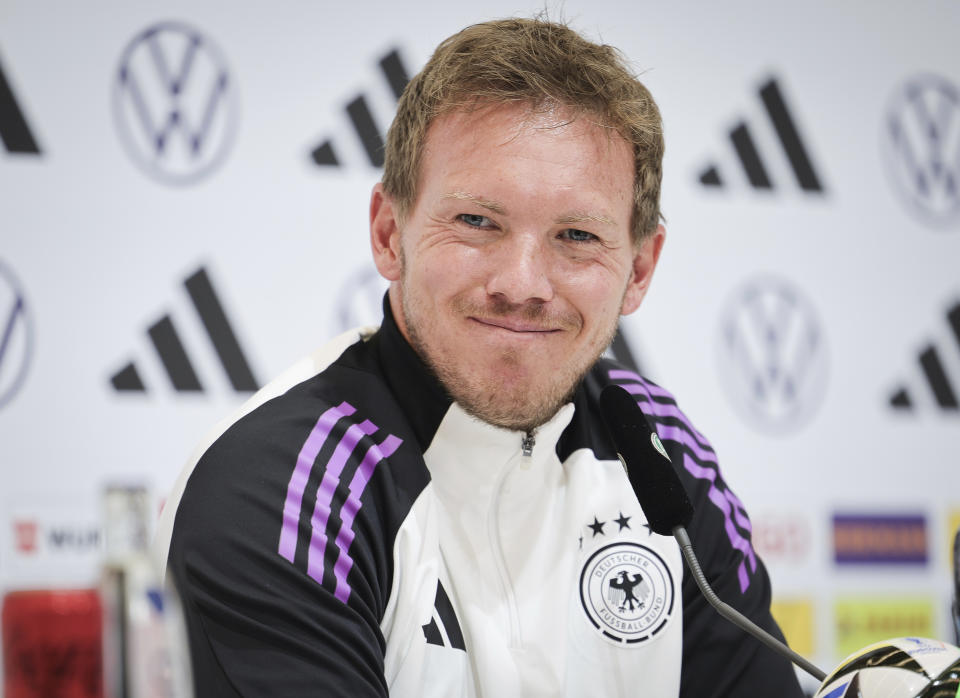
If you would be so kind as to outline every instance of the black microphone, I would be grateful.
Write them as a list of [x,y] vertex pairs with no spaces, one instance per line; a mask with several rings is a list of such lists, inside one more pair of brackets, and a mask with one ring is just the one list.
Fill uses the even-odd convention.
[[600,409],[635,494],[652,530],[661,535],[673,535],[677,541],[688,568],[707,601],[725,618],[801,668],[822,683],[827,674],[718,597],[707,581],[694,552],[686,527],[692,519],[693,507],[666,451],[633,397],[619,385],[608,385],[600,394]]

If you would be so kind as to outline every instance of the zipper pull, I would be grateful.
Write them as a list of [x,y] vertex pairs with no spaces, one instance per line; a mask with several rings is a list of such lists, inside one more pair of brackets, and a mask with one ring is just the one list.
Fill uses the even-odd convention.
[[535,444],[535,439],[532,432],[528,432],[523,436],[521,445],[522,449],[522,455],[528,457],[532,456],[532,451]]

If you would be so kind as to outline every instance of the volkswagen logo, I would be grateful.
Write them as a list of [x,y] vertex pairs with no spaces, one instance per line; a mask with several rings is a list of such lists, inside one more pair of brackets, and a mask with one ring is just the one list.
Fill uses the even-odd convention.
[[30,322],[29,308],[20,285],[10,269],[0,262],[0,409],[11,401],[22,385],[26,377],[32,354],[32,330]]
[[163,22],[147,28],[127,45],[121,56],[113,88],[113,112],[121,142],[132,159],[151,176],[167,184],[190,184],[211,173],[226,157],[234,137],[238,111],[235,85],[230,76],[222,53],[212,41],[190,26],[177,22]]
[[960,90],[946,79],[932,74],[917,75],[900,85],[889,103],[882,131],[882,146],[889,174],[897,191],[914,214],[931,226],[948,227],[960,221]]
[[827,373],[827,351],[823,334],[814,308],[798,289],[781,279],[761,277],[750,281],[735,290],[721,313],[719,345],[719,371],[725,390],[739,412],[754,426],[763,431],[781,433],[795,430],[804,425],[817,410],[825,392]]

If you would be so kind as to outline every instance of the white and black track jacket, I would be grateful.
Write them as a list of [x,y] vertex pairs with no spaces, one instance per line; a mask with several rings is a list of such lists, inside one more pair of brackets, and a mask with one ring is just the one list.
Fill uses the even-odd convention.
[[593,368],[570,403],[530,438],[474,419],[453,402],[402,337],[385,302],[385,321],[375,334],[343,336],[265,388],[182,475],[164,511],[157,537],[158,552],[178,585],[187,616],[198,696],[507,697],[518,696],[791,697],[802,695],[790,665],[719,617],[704,601],[684,568],[675,540],[651,533],[598,414],[597,401],[601,388],[611,382],[625,386],[652,420],[697,510],[689,529],[707,575],[721,597],[779,636],[769,613],[769,578],[750,545],[750,519],[721,477],[714,452],[663,389],[605,359]]

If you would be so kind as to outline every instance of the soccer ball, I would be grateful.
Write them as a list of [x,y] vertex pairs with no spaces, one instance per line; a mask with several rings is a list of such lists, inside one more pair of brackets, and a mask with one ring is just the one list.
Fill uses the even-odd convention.
[[846,658],[822,683],[814,698],[954,698],[960,695],[960,649],[950,644],[923,638],[898,638],[877,643],[864,648]]

